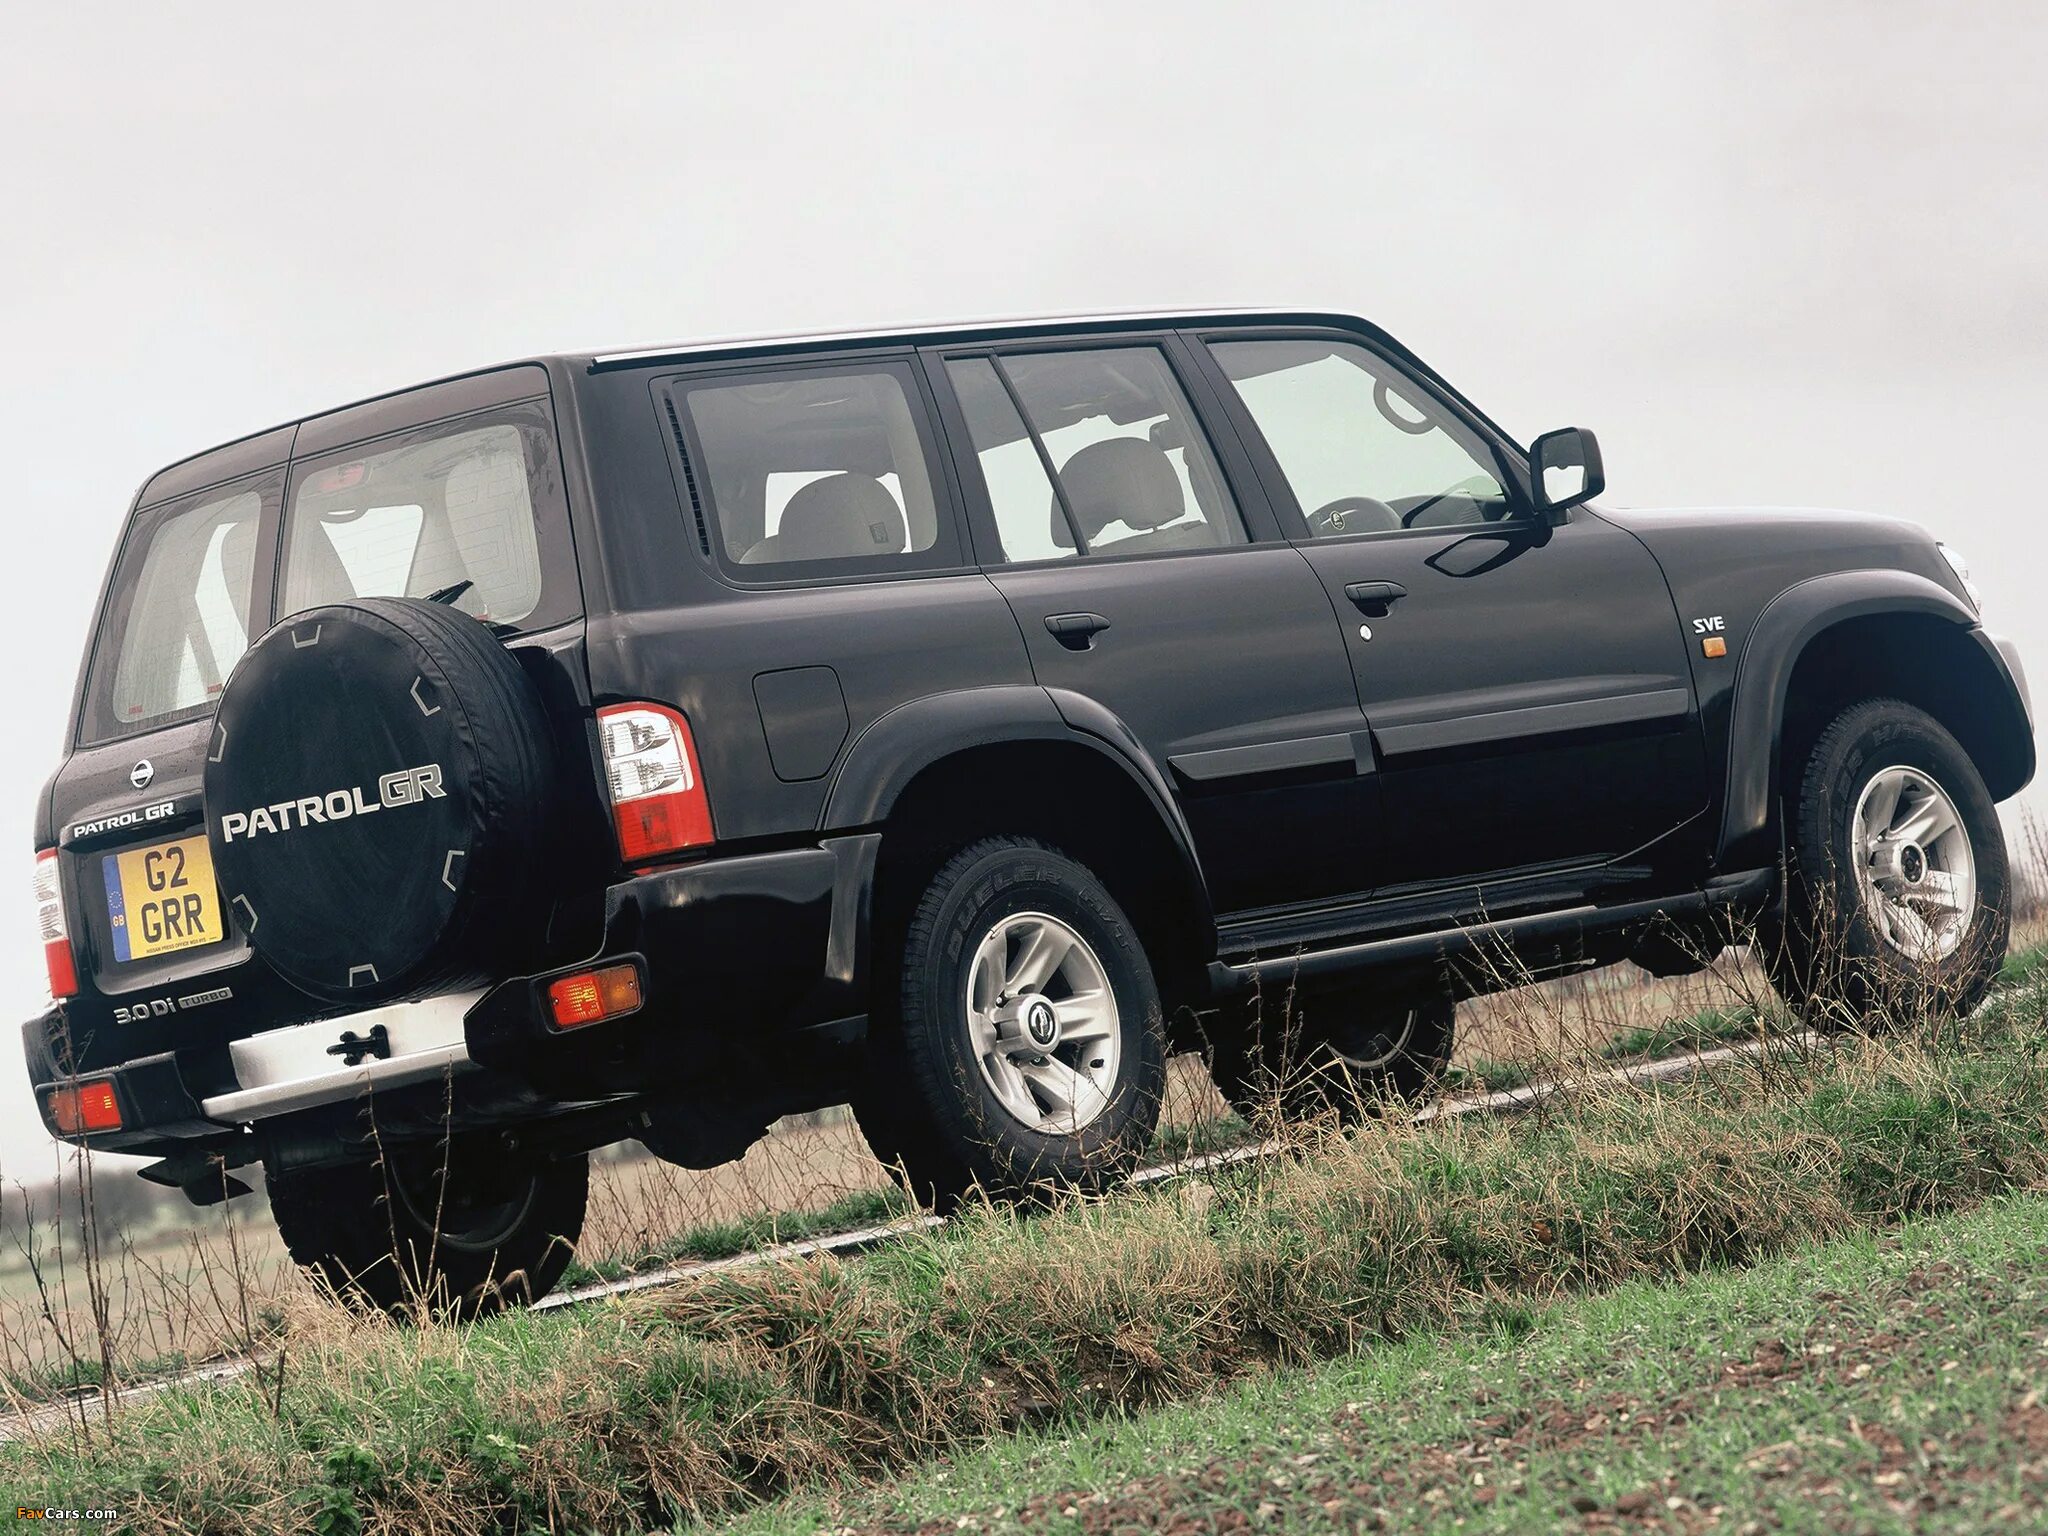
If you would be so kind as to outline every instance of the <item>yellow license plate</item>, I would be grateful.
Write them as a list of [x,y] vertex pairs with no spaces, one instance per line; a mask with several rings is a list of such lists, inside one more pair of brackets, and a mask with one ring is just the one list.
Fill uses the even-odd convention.
[[194,836],[110,855],[102,861],[115,958],[125,963],[214,943],[225,937],[218,893],[206,836]]

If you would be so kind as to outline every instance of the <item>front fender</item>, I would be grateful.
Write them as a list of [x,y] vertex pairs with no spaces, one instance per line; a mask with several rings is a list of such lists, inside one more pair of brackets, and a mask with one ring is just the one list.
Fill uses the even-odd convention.
[[[1929,578],[1906,570],[1875,568],[1821,574],[1787,587],[1760,612],[1742,649],[1730,706],[1725,800],[1716,864],[1724,871],[1763,867],[1777,858],[1777,808],[1782,789],[1778,781],[1787,703],[1792,676],[1806,647],[1823,632],[1846,620],[1886,614],[1929,616],[1981,634],[1976,616],[1959,597]],[[2010,673],[1987,639],[1986,647],[2010,683]]]

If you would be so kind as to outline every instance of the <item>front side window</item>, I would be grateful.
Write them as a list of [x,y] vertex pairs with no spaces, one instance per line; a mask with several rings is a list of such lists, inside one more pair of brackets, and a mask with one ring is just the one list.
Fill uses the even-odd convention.
[[1355,344],[1314,340],[1212,342],[1210,350],[1230,380],[1284,474],[1313,536],[1337,536],[1497,521],[1511,513],[1511,503],[1494,457],[1482,440],[1368,350]]
[[805,369],[679,381],[673,387],[697,493],[709,501],[722,554],[738,575],[770,579],[929,567],[952,562],[953,551],[933,488],[922,418],[908,374],[893,364],[855,369]]
[[265,485],[207,493],[186,503],[139,514],[109,589],[107,623],[88,690],[83,735],[86,741],[107,739],[167,723],[211,707],[248,642],[255,556],[265,501],[276,502],[275,476]]
[[516,628],[540,606],[543,578],[536,514],[537,483],[551,464],[545,434],[527,421],[467,421],[418,430],[387,446],[348,449],[297,467],[286,519],[281,616],[354,596],[435,596],[487,622]]
[[[956,361],[948,366],[966,412],[989,491],[1004,559],[1012,561],[1052,558],[1078,552],[1088,555],[1148,554],[1245,543],[1247,536],[1216,463],[1163,353],[1153,346],[1016,354]],[[1005,414],[989,389],[997,383],[1016,401]],[[1058,488],[1049,492],[1044,467],[1051,464]]]

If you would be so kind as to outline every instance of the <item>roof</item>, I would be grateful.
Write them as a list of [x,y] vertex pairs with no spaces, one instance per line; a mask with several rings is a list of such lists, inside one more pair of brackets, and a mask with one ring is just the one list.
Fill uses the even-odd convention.
[[590,366],[602,368],[704,355],[806,346],[825,346],[913,339],[933,339],[1052,330],[1129,328],[1142,325],[1197,324],[1211,321],[1336,322],[1355,328],[1363,323],[1357,316],[1323,307],[1269,307],[1259,306],[1160,310],[1144,309],[958,319],[808,333],[768,333],[687,340],[664,345],[593,353]]
[[624,366],[780,350],[795,347],[833,347],[895,342],[933,342],[1077,331],[1113,331],[1148,327],[1257,322],[1326,325],[1369,333],[1420,368],[1420,361],[1377,327],[1344,311],[1320,308],[1200,307],[1168,310],[1143,309],[940,321],[811,333],[743,335],[689,340],[658,346],[604,352],[539,354],[390,390],[210,447],[165,466],[147,479],[134,505],[140,507],[287,460],[295,450],[295,434],[306,424],[332,420],[379,403],[524,367],[557,365],[598,371]]

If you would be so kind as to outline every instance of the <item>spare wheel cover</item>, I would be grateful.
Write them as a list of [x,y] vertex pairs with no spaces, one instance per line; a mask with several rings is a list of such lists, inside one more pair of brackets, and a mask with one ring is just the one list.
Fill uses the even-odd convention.
[[454,609],[411,599],[361,598],[306,610],[278,624],[243,656],[223,691],[204,775],[207,828],[222,898],[257,953],[296,986],[321,999],[370,1003],[446,990],[483,979],[534,927],[533,879],[551,781],[545,718],[531,681],[483,623]]

